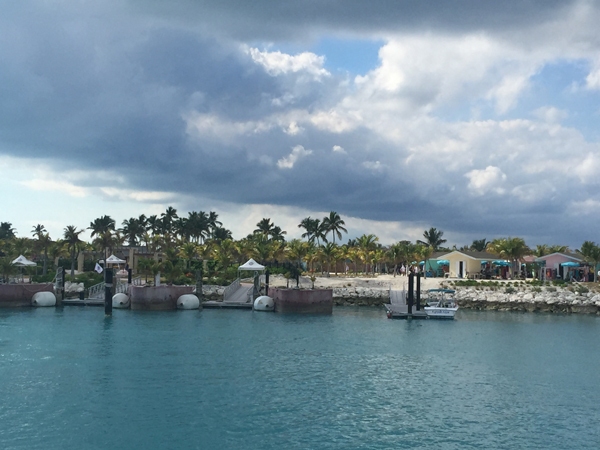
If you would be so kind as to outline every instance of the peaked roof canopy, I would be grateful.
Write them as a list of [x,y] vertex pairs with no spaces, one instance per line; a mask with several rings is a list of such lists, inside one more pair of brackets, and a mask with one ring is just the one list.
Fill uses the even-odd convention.
[[257,271],[264,270],[265,268],[266,267],[259,264],[252,258],[249,260],[244,264],[238,267],[238,270],[246,270]]
[[[114,255],[112,255],[106,259],[106,263],[111,264],[119,264],[126,263],[126,261],[119,258]],[[102,259],[100,262],[104,262]]]
[[29,260],[25,257],[21,255],[11,262],[11,263],[16,265],[19,266],[35,266],[38,265],[34,262]]

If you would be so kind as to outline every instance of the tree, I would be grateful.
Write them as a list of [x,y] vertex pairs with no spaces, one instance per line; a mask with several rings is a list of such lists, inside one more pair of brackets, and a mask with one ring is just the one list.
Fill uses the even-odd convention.
[[376,248],[379,238],[373,234],[368,235],[364,234],[357,238],[357,245],[359,250],[358,255],[365,264],[364,272],[367,273],[367,264],[369,260],[371,252]]
[[324,218],[323,221],[324,226],[327,231],[332,233],[333,239],[333,243],[335,243],[335,238],[337,234],[338,239],[342,238],[341,232],[347,233],[347,229],[344,228],[345,222],[341,218],[337,212],[331,211],[329,216]]
[[131,218],[122,222],[123,227],[120,230],[123,236],[128,242],[129,246],[138,246],[138,240],[143,238],[145,231],[145,227],[142,223],[139,218]]
[[275,226],[274,223],[272,223],[270,218],[264,218],[256,224],[257,228],[254,231],[255,234],[260,234],[266,238],[267,239],[271,234]]
[[299,239],[294,239],[287,243],[287,248],[286,255],[289,260],[297,262],[299,266],[302,261],[308,253],[309,246],[304,242]]
[[327,275],[329,278],[330,272],[330,261],[334,258],[337,251],[338,247],[334,242],[330,242],[320,247],[320,251],[323,256],[323,257],[327,264]]
[[0,240],[6,240],[11,239],[15,237],[15,230],[10,222],[0,222]]
[[481,252],[485,251],[485,250],[487,246],[488,242],[485,238],[478,240],[474,240],[470,247],[471,250]]
[[75,260],[79,251],[79,245],[84,242],[80,240],[79,236],[84,230],[77,231],[76,226],[70,225],[64,229],[64,239],[67,243],[68,248],[70,252],[71,258],[71,277],[74,277],[75,264]]
[[597,271],[597,266],[600,262],[600,247],[591,241],[585,241],[578,252],[583,256],[586,261],[594,265],[594,282],[598,282]]
[[425,231],[423,234],[425,241],[417,241],[417,243],[433,247],[433,251],[437,251],[441,245],[447,241],[442,238],[444,233],[442,230],[438,231],[436,228],[432,227],[430,229]]
[[519,263],[523,257],[532,252],[527,246],[522,238],[509,238],[504,239],[494,239],[492,242],[488,243],[488,251],[498,255],[503,258],[511,261],[511,271],[513,274],[520,273],[520,265]]
[[32,233],[37,239],[37,246],[42,250],[44,254],[43,267],[42,275],[46,275],[47,273],[48,247],[52,241],[43,224],[39,224],[33,227]]
[[387,257],[390,263],[394,265],[393,273],[395,278],[398,269],[398,265],[404,261],[405,256],[405,252],[404,250],[405,244],[399,242],[392,245],[389,249],[387,253]]

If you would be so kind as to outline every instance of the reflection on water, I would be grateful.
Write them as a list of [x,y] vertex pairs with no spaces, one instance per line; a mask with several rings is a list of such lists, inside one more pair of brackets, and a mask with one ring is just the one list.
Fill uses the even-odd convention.
[[588,316],[461,311],[454,322],[388,320],[380,308],[335,308],[333,316],[310,316],[211,310],[150,313],[117,310],[107,319],[100,308],[62,308],[0,310],[0,394],[4,404],[0,411],[0,448],[44,449],[115,448],[236,448],[259,449],[304,448],[598,448],[599,395],[595,388],[600,380],[599,344],[600,318]]

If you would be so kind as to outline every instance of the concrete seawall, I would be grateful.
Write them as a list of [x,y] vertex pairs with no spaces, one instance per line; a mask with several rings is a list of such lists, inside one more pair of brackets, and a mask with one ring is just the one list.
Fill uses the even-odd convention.
[[38,284],[0,284],[0,307],[18,307],[31,306],[31,301],[34,294],[38,292],[54,292],[54,287],[52,283],[40,283]]
[[269,291],[269,296],[272,297],[275,303],[275,311],[281,313],[297,313],[320,314],[332,314],[333,306],[333,298],[331,289],[291,289],[271,288]]
[[194,286],[175,286],[161,285],[163,286],[151,287],[130,286],[129,290],[131,310],[153,311],[177,310],[177,301],[180,296],[186,294],[190,294],[194,291]]

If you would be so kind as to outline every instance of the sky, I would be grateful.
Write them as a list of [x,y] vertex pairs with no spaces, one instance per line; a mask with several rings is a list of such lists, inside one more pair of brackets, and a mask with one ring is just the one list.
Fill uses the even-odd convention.
[[0,28],[0,221],[12,223],[19,236],[30,236],[35,224],[44,224],[53,239],[61,238],[67,224],[86,229],[95,218],[109,214],[118,224],[132,216],[160,214],[170,205],[185,217],[189,211],[214,211],[237,240],[252,232],[262,217],[269,217],[292,238],[300,237],[299,222],[306,217],[321,218],[335,210],[347,223],[346,239],[373,232],[383,244],[419,239],[430,226],[443,231],[449,245],[461,246],[481,238],[523,237],[530,246],[541,244],[579,246],[586,240],[600,242],[600,38],[600,5],[599,1],[507,0],[492,3],[475,0],[372,0],[294,0],[170,0],[25,0],[3,4]]

